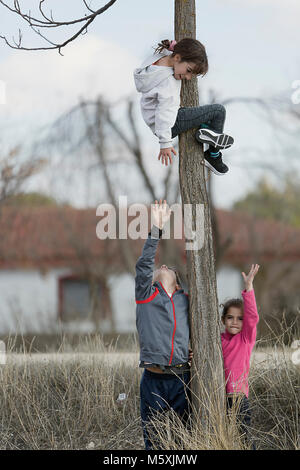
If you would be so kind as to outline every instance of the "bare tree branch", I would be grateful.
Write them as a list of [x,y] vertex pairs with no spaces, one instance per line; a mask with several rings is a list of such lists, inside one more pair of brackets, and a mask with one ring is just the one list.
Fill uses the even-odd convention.
[[128,115],[129,121],[134,138],[134,143],[130,143],[129,139],[127,137],[122,131],[116,123],[111,117],[108,106],[106,108],[106,112],[107,120],[110,125],[122,141],[123,141],[130,152],[135,158],[136,163],[139,170],[143,177],[145,184],[151,195],[152,200],[156,199],[155,191],[153,186],[149,178],[144,166],[142,158],[142,152],[141,148],[140,139],[135,125],[135,121],[133,115],[133,104],[131,100],[128,103]]
[[16,147],[10,151],[7,156],[0,161],[0,213],[2,207],[7,201],[10,198],[20,192],[24,183],[32,176],[40,171],[44,167],[47,162],[45,159],[40,159],[34,158],[29,161],[21,163],[18,160],[18,156],[20,151],[20,147]]
[[[117,208],[117,203],[113,186],[107,167],[105,140],[103,125],[106,118],[106,114],[101,101],[99,99],[97,103],[95,121],[91,125],[88,121],[88,118],[85,111],[86,111],[84,106],[81,107],[86,122],[88,138],[95,149],[97,153],[103,172],[107,190],[111,203]],[[118,239],[120,250],[124,265],[129,273],[134,274],[135,270],[135,257],[123,240]],[[118,219],[117,222],[117,231],[119,231],[118,224]]]
[[168,200],[170,188],[170,181],[172,173],[172,165],[169,165],[166,176],[164,180],[164,199]]
[[87,2],[84,0],[83,1],[87,9],[93,13],[95,13],[95,10],[92,10],[88,4],[87,6]]
[[[28,13],[22,12],[18,1],[14,0],[14,6],[12,7],[4,1],[0,0],[0,5],[17,15],[28,24],[31,29],[39,36],[52,46],[45,47],[22,47],[22,33],[19,29],[19,39],[17,43],[13,38],[13,44],[9,42],[6,36],[0,35],[0,38],[3,39],[8,46],[14,49],[25,50],[41,50],[58,49],[58,51],[62,56],[61,49],[74,40],[81,34],[86,34],[88,26],[100,15],[110,8],[117,0],[111,0],[104,6],[94,11],[88,6],[85,0],[83,2],[90,14],[86,14],[82,17],[74,20],[66,21],[57,21],[53,19],[52,10],[50,12],[50,17],[46,15],[45,11],[43,9],[43,4],[45,0],[41,0],[39,3],[39,8],[42,18],[37,18],[32,16],[30,10]],[[47,28],[47,29],[64,27],[77,24],[78,23],[84,23],[82,27],[77,32],[62,43],[56,43],[52,41],[43,34],[42,34],[38,28]]]

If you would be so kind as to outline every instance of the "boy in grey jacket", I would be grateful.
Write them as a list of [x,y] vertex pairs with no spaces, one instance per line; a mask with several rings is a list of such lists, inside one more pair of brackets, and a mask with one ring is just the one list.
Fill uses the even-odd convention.
[[164,265],[153,272],[156,252],[163,226],[170,219],[170,212],[165,201],[158,204],[157,200],[152,213],[153,227],[145,243],[142,254],[136,264],[135,292],[136,298],[136,323],[139,337],[140,349],[140,365],[144,370],[140,385],[141,407],[141,415],[146,450],[152,449],[152,445],[149,435],[149,425],[152,413],[172,409],[186,422],[189,414],[188,391],[186,385],[190,382],[189,363],[189,344],[188,297],[177,283],[176,272]]

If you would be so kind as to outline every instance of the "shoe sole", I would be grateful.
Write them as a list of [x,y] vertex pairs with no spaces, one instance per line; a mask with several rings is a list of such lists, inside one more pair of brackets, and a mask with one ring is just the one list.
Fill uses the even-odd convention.
[[226,134],[219,134],[209,129],[199,129],[196,133],[196,137],[197,141],[203,143],[212,144],[217,150],[229,148],[234,142],[234,139],[230,136]]
[[204,163],[207,168],[208,168],[214,173],[219,176],[223,176],[227,174],[228,173],[228,169],[225,173],[218,172],[206,159],[204,159]]

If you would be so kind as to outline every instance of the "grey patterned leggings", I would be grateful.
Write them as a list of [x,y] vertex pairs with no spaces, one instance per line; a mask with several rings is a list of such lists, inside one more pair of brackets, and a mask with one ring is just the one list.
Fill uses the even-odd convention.
[[178,111],[177,118],[175,123],[172,129],[172,139],[181,133],[194,128],[200,128],[201,124],[205,124],[211,129],[218,133],[222,133],[223,131],[226,114],[226,111],[223,105],[217,104],[213,104],[209,105],[205,105],[197,107],[181,107]]

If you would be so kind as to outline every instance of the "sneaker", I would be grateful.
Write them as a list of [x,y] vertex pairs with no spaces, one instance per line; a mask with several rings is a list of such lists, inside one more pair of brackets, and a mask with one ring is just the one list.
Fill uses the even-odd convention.
[[223,149],[225,149],[231,146],[234,142],[234,141],[233,137],[223,133],[220,134],[206,128],[200,128],[202,129],[198,129],[195,135],[197,141],[202,143],[206,143],[216,148],[216,150]]
[[220,151],[219,153],[221,154],[217,157],[211,157],[210,154],[209,150],[208,150],[204,152],[204,158],[205,166],[207,167],[217,175],[221,176],[227,173],[229,169],[223,162],[222,159],[222,155]]

